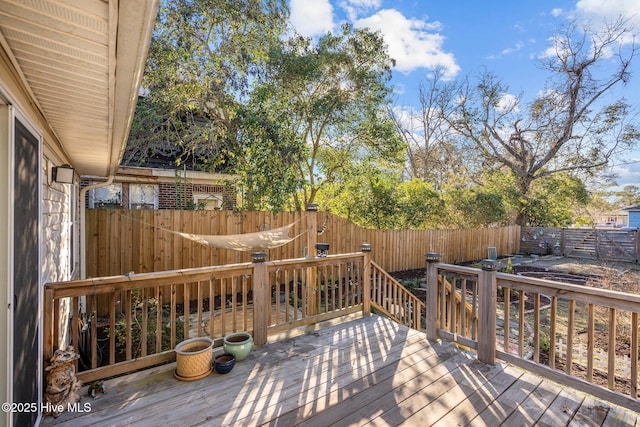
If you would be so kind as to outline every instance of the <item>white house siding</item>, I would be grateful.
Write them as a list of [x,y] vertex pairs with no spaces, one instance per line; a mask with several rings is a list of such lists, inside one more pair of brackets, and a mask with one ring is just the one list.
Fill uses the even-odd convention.
[[[61,243],[68,240],[68,226],[64,224],[70,218],[71,186],[51,183],[49,167],[69,162],[63,160],[65,156],[54,135],[23,85],[5,52],[0,44],[0,231],[0,307],[8,307],[0,316],[0,402],[11,402],[11,396],[13,367],[10,359],[12,342],[11,334],[13,329],[11,304],[13,291],[12,260],[13,223],[11,218],[13,194],[10,178],[13,173],[12,154],[13,117],[17,115],[41,136],[43,141],[43,157],[41,161],[41,217],[40,232],[41,250],[40,276],[42,287],[46,281],[69,279],[72,273],[68,266],[68,244]],[[10,413],[0,413],[0,425],[13,425]],[[61,315],[60,319],[68,319],[68,316]],[[42,310],[38,303],[34,309]]]
[[[74,274],[79,270],[76,265],[72,265],[72,260],[78,260],[73,255],[72,251],[77,251],[78,245],[78,224],[72,225],[72,218],[77,221],[78,215],[72,216],[71,209],[78,209],[72,206],[72,202],[78,199],[72,196],[72,192],[77,192],[77,185],[55,183],[51,178],[51,168],[64,163],[59,160],[49,158],[46,154],[42,166],[42,258],[43,262],[41,272],[43,283],[70,280],[74,278]],[[60,336],[59,347],[64,348],[70,341],[69,333],[70,309],[71,299],[64,299],[60,305],[60,321],[59,330],[65,332]],[[74,227],[76,229],[75,236],[71,234]],[[73,237],[74,245],[70,244]]]

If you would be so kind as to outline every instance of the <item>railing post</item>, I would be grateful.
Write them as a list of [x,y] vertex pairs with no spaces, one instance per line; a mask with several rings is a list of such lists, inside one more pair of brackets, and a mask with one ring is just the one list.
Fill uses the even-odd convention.
[[[497,284],[496,275],[497,265],[496,261],[486,259],[480,262],[482,270],[479,275],[478,282],[479,293],[478,322],[478,360],[487,364],[495,365],[496,339],[496,318]],[[508,327],[508,319],[505,319],[505,327]]]
[[361,245],[361,250],[363,253],[363,288],[362,292],[363,296],[363,316],[369,315],[371,311],[371,255],[372,245],[365,243]]
[[441,258],[440,253],[430,253],[425,254],[427,266],[427,290],[425,306],[426,306],[426,335],[428,340],[433,341],[437,340],[438,336],[437,332],[438,328],[438,318],[437,314],[438,302],[437,266]]
[[[316,204],[306,204],[307,215],[307,248],[306,257],[315,257],[318,231],[317,223],[318,205]],[[313,315],[317,314],[318,289],[317,280],[317,267],[309,267],[306,274],[307,290],[307,310],[309,315]]]
[[253,303],[254,309],[253,316],[253,338],[255,345],[261,345],[266,344],[267,340],[268,312],[271,304],[271,297],[269,293],[268,272],[267,265],[265,262],[266,254],[262,252],[257,252],[252,254],[253,266]]

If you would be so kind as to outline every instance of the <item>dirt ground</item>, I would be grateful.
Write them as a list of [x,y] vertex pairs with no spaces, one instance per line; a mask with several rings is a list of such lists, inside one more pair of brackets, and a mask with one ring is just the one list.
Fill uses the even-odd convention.
[[[510,259],[515,272],[528,271],[545,271],[584,276],[590,286],[598,287],[625,292],[640,294],[640,264],[604,261],[585,258],[562,257],[557,256],[523,257],[517,256]],[[424,281],[426,269],[417,269],[390,273],[393,277],[404,282],[414,282],[420,287],[419,282]],[[502,258],[498,260],[500,271],[507,267],[508,258]],[[554,279],[561,281],[563,279]]]

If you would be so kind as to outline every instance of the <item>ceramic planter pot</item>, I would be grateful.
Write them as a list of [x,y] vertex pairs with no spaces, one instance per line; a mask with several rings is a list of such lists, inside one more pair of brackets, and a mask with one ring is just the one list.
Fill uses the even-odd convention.
[[235,355],[236,361],[240,361],[246,358],[250,352],[252,348],[253,342],[252,337],[249,333],[245,332],[237,332],[225,336],[223,340],[223,344],[224,352]]
[[181,380],[187,381],[191,381],[202,378],[208,375],[212,370],[213,342],[209,337],[197,337],[183,341],[177,345],[175,349],[176,357],[176,366],[175,377]]
[[221,374],[225,374],[231,371],[235,365],[236,359],[234,355],[225,353],[226,354],[219,355],[214,358],[214,364],[216,372]]

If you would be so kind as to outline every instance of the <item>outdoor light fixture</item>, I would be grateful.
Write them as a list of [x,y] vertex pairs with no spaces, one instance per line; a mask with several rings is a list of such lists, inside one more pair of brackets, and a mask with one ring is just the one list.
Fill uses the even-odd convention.
[[487,271],[496,271],[497,269],[497,262],[493,260],[489,259],[484,259],[479,263],[482,270]]
[[427,262],[439,262],[441,258],[441,255],[438,253],[433,252],[429,252],[424,254]]
[[267,254],[263,252],[254,252],[251,254],[252,260],[252,262],[257,263],[261,262],[265,262]]
[[320,257],[325,257],[328,255],[329,251],[329,246],[331,246],[327,243],[317,243],[316,246],[317,252],[317,256]]
[[318,204],[306,204],[306,210],[309,211],[318,211]]
[[72,184],[74,181],[75,171],[70,165],[66,164],[52,168],[52,177],[54,182],[66,184]]
[[372,245],[367,243],[363,243],[362,245],[361,243],[361,251],[364,252],[371,252],[372,250]]

